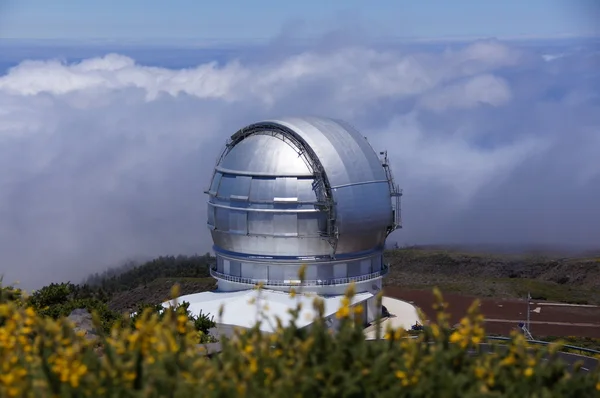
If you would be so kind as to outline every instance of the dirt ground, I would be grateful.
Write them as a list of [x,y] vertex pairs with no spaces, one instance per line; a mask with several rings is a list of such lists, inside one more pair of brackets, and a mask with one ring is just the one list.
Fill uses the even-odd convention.
[[[530,309],[530,330],[533,336],[570,336],[600,338],[600,307],[594,307],[563,305],[536,300],[531,300]],[[526,321],[527,311],[526,300],[502,299],[493,299],[485,298],[480,300],[481,304],[480,309],[486,320],[485,327],[488,334],[508,335],[511,330],[518,327],[518,323]],[[410,302],[423,310],[429,319],[433,319],[435,315],[432,306],[434,301],[432,291],[422,290],[408,290],[396,287],[385,287],[384,292],[386,296]],[[444,294],[444,298],[448,305],[452,324],[457,323],[464,316],[475,297],[453,294]]]

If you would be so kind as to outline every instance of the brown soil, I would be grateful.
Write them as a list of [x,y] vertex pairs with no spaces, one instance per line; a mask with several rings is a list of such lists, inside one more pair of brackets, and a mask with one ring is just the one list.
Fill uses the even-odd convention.
[[[532,299],[530,309],[542,308],[539,313],[531,312],[530,317],[531,325],[530,330],[534,337],[539,336],[572,336],[600,338],[600,307],[579,307],[539,305],[546,302]],[[487,334],[494,334],[507,335],[513,329],[518,328],[518,323],[526,320],[527,305],[525,300],[484,298],[480,300],[480,310],[487,320],[485,326]],[[423,310],[429,319],[435,319],[435,313],[432,307],[434,300],[431,290],[411,290],[390,286],[385,286],[384,291],[385,295],[412,303]],[[471,296],[455,294],[444,294],[444,299],[449,305],[448,309],[453,324],[458,323],[476,298]]]

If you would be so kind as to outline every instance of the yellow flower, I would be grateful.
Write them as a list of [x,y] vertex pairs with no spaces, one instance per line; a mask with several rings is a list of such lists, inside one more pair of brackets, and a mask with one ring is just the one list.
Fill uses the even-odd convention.
[[255,358],[251,358],[249,368],[251,373],[256,373],[258,370],[258,366],[257,361]]
[[407,379],[407,376],[406,372],[402,371],[397,371],[396,370],[395,375],[398,379],[404,380]]
[[533,368],[529,367],[525,369],[524,374],[527,377],[531,377],[534,373],[534,372]]
[[180,294],[180,288],[179,284],[174,284],[171,289],[171,297],[172,299],[176,299]]
[[0,316],[3,317],[7,317],[10,311],[9,306],[6,304],[1,304],[0,307]]
[[137,342],[139,337],[139,333],[131,333],[127,338],[128,342],[132,345],[136,343]]
[[341,306],[336,313],[336,317],[339,319],[344,318],[349,316],[349,307],[345,306]]
[[500,363],[501,366],[507,366],[514,365],[516,362],[514,355],[511,354],[502,360]]
[[402,328],[397,328],[394,333],[394,339],[396,340],[400,340],[406,333],[406,331]]
[[2,384],[9,385],[13,383],[14,379],[14,375],[11,371],[10,373],[4,375],[0,375],[0,382],[2,382]]
[[486,370],[482,367],[478,366],[479,367],[476,367],[474,371],[475,375],[478,379],[482,379],[485,375],[486,374]]
[[450,342],[452,343],[456,343],[462,340],[463,337],[462,336],[458,331],[454,331],[450,337]]
[[355,284],[354,282],[351,282],[345,292],[346,297],[349,297],[354,296],[356,291]]
[[177,318],[178,322],[183,323],[185,323],[188,319],[189,318],[185,315],[183,314],[179,314]]
[[307,266],[306,264],[302,264],[299,270],[298,275],[298,276],[300,280],[304,280],[305,279],[305,275]]

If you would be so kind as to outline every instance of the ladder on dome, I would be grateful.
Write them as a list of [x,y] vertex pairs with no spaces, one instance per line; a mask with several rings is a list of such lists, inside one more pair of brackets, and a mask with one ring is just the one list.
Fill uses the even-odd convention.
[[325,180],[325,173],[320,164],[315,164],[313,170],[314,174],[313,189],[317,195],[317,199],[320,206],[326,216],[326,230],[321,234],[322,238],[325,238],[331,247],[331,258],[335,259],[339,237],[338,229],[336,224],[335,209],[335,203],[328,191]]
[[390,193],[392,200],[393,221],[392,225],[388,227],[387,232],[388,235],[397,229],[402,228],[401,205],[401,199],[403,192],[395,182],[389,163],[388,155],[386,150],[379,153],[384,157],[381,160],[386,176],[389,185]]

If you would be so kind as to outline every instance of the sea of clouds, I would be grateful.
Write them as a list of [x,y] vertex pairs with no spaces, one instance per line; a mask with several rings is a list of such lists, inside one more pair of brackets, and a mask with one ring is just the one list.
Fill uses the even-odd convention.
[[137,256],[203,253],[211,249],[204,196],[217,155],[227,137],[246,124],[266,118],[291,115],[320,115],[345,119],[364,133],[376,150],[388,149],[397,182],[404,188],[403,207],[404,229],[390,237],[401,244],[445,243],[450,244],[557,245],[588,248],[600,246],[600,49],[598,42],[570,43],[563,46],[483,40],[470,43],[446,43],[420,46],[348,44],[273,53],[267,48],[252,56],[166,68],[114,51],[72,63],[51,57],[23,59],[0,76],[0,256],[5,283],[19,280],[24,288],[35,288],[53,281],[78,281],[89,273]]

